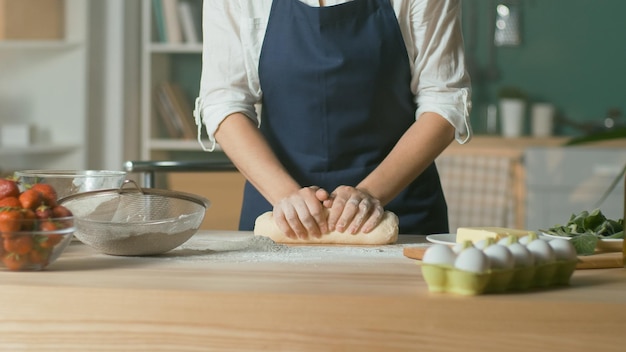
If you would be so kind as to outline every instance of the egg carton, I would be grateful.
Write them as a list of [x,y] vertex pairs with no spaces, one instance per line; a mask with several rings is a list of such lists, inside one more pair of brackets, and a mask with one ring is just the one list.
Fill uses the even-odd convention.
[[577,261],[555,261],[557,262],[507,270],[489,270],[483,273],[476,273],[457,269],[451,266],[420,263],[422,274],[428,286],[429,292],[446,293],[451,293],[463,295],[477,295],[485,293],[501,293],[515,291],[525,291],[530,289],[569,285],[570,278],[575,270]]

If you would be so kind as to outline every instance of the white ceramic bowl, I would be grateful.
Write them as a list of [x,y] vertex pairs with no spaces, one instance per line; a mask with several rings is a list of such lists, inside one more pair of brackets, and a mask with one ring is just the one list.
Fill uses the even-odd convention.
[[[622,251],[623,243],[624,239],[604,239],[600,238],[596,245],[596,250],[602,252],[618,252]],[[541,231],[540,235],[547,239],[558,239],[556,238],[562,239],[571,240],[571,237],[562,236],[558,236],[552,235]]]

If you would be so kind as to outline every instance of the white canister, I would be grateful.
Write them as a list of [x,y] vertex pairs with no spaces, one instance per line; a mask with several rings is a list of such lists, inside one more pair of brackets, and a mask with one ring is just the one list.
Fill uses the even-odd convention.
[[537,103],[533,105],[531,111],[531,125],[532,135],[535,137],[547,137],[553,135],[554,117],[554,105],[547,103]]
[[501,130],[503,137],[519,137],[523,134],[524,124],[524,120],[526,105],[525,101],[521,99],[502,98],[499,103],[500,107]]

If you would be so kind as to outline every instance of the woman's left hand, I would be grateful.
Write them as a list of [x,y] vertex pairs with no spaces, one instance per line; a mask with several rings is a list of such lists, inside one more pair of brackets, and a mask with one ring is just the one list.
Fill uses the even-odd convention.
[[347,228],[350,233],[354,234],[360,231],[367,233],[373,230],[380,222],[384,214],[384,210],[379,200],[375,198],[365,191],[349,186],[339,186],[331,193],[329,198],[323,201],[325,206],[331,209],[328,218],[328,226],[330,231],[344,232]]

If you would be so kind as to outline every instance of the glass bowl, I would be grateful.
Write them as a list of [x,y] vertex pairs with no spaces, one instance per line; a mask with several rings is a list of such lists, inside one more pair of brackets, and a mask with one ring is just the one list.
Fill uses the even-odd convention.
[[49,184],[54,187],[59,200],[67,196],[79,193],[104,189],[117,189],[122,185],[126,177],[126,172],[122,171],[100,170],[23,170],[14,172],[14,177],[19,183],[21,191],[36,183],[44,183]]
[[75,230],[73,216],[49,219],[22,218],[11,216],[17,214],[12,212],[20,212],[20,210],[4,210],[0,213],[0,235],[2,239],[2,246],[0,246],[0,269],[11,271],[34,271],[43,270],[55,261],[63,252],[71,241]]

